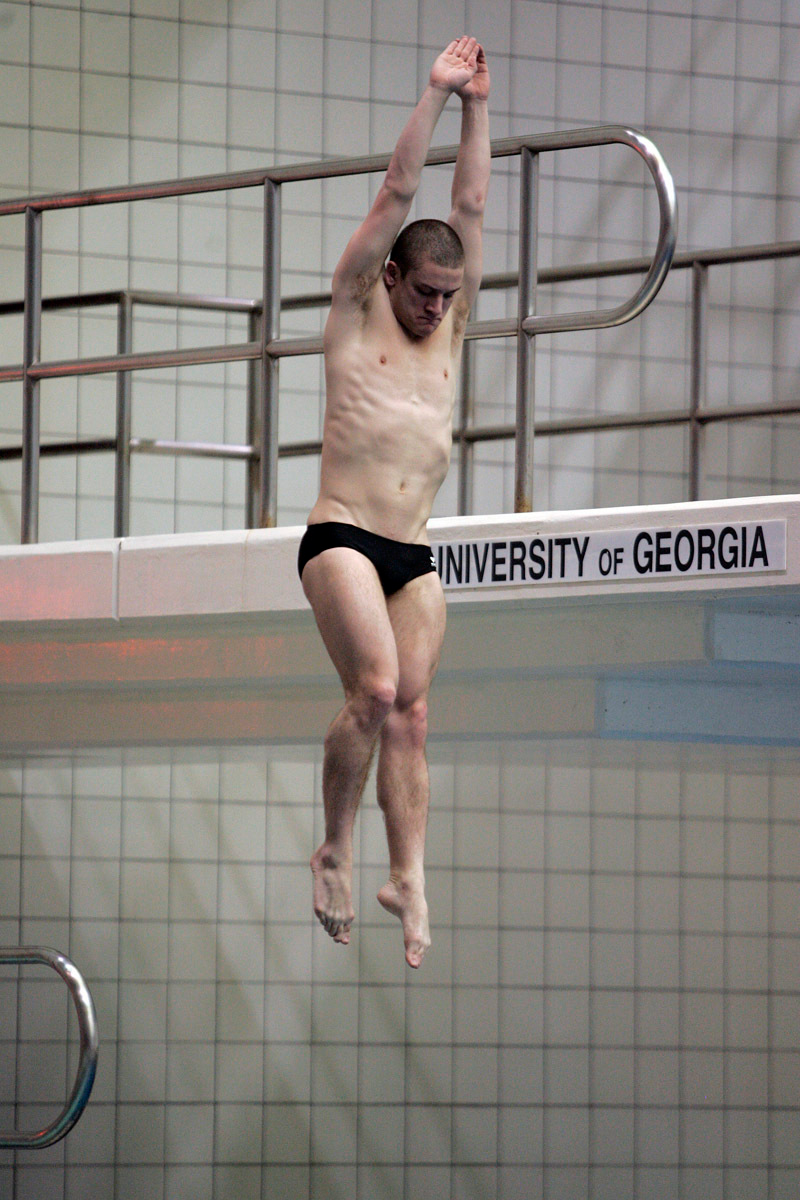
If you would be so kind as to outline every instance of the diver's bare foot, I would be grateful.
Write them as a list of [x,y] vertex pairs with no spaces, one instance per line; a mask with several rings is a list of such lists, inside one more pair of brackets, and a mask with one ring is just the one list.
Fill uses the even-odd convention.
[[314,912],[330,937],[341,944],[348,944],[350,939],[350,929],[355,916],[351,895],[351,861],[340,857],[324,842],[311,858],[310,864],[314,877]]
[[406,956],[406,960],[411,967],[418,968],[431,943],[428,919],[428,911],[423,885],[418,885],[405,881],[398,881],[390,878],[389,882],[380,889],[377,897],[382,906],[388,911],[399,918],[403,927]]

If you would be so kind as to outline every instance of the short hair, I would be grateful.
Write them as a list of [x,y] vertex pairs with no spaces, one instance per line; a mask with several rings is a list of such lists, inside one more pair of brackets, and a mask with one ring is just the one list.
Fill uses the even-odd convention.
[[389,259],[395,263],[404,277],[411,268],[418,266],[422,259],[427,258],[440,267],[457,268],[464,265],[465,257],[462,243],[456,231],[446,222],[434,219],[420,219],[412,222],[403,228],[396,239],[390,252]]

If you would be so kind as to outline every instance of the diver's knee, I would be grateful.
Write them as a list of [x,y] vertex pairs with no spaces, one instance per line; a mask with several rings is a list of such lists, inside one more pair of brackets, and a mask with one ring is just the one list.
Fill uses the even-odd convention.
[[364,677],[348,699],[347,703],[353,718],[361,730],[366,733],[377,732],[385,723],[395,704],[397,693],[397,682],[387,674],[375,674]]
[[426,697],[420,697],[408,704],[397,703],[388,716],[384,728],[384,736],[396,742],[401,742],[411,750],[424,748],[428,730],[428,706]]

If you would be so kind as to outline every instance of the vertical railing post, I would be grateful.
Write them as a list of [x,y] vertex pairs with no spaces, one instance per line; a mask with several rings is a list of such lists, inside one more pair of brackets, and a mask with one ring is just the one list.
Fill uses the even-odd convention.
[[38,540],[40,433],[40,382],[29,375],[29,368],[40,360],[41,343],[42,239],[42,213],[28,206],[25,213],[25,266],[23,332],[23,403],[22,426],[21,503],[21,543],[32,543]]
[[280,188],[274,181],[267,179],[264,185],[264,220],[263,307],[261,337],[262,346],[259,387],[261,396],[260,503],[259,523],[261,527],[274,527],[277,523],[278,421],[279,358],[269,352],[269,344],[279,337],[280,315]]
[[515,512],[530,512],[533,507],[534,396],[535,380],[535,336],[524,331],[521,325],[526,318],[536,313],[538,214],[538,155],[524,146],[520,153],[520,237],[519,260],[516,397],[515,488]]
[[[130,527],[131,423],[132,419],[131,406],[132,383],[130,371],[117,371],[116,382],[116,436],[115,471],[114,536],[120,538],[128,536]],[[119,297],[117,317],[117,349],[119,354],[129,354],[132,350],[132,328],[133,306],[130,294],[124,291]]]
[[689,444],[689,501],[700,500],[700,461],[702,450],[703,425],[696,415],[706,406],[707,367],[708,265],[697,261],[692,263],[691,276],[691,342]]
[[[248,444],[253,451],[259,447],[262,409],[261,387],[262,373],[260,360],[249,359],[247,365],[246,402],[246,438]],[[245,527],[249,529],[258,527],[259,520],[260,462],[258,457],[252,457],[247,464],[245,484]],[[252,342],[261,341],[262,319],[260,312],[253,311],[248,314],[248,340]]]
[[459,389],[459,404],[458,491],[458,515],[469,515],[472,510],[474,443],[464,435],[474,426],[474,352],[471,340],[463,343]]

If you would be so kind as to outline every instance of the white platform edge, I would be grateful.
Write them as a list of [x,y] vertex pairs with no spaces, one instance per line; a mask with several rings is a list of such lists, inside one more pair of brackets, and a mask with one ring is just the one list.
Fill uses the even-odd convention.
[[[308,607],[297,576],[296,559],[302,526],[273,529],[127,538],[0,548],[0,623],[124,620],[166,617],[192,617],[300,612]],[[781,519],[787,522],[787,564],[785,572],[753,577],[741,574],[566,582],[449,591],[448,603],[487,603],[529,598],[650,596],[800,586],[800,496],[782,496],[651,506],[476,517],[433,519],[428,526],[432,545],[447,541],[558,536],[591,532],[681,528],[685,526]]]

